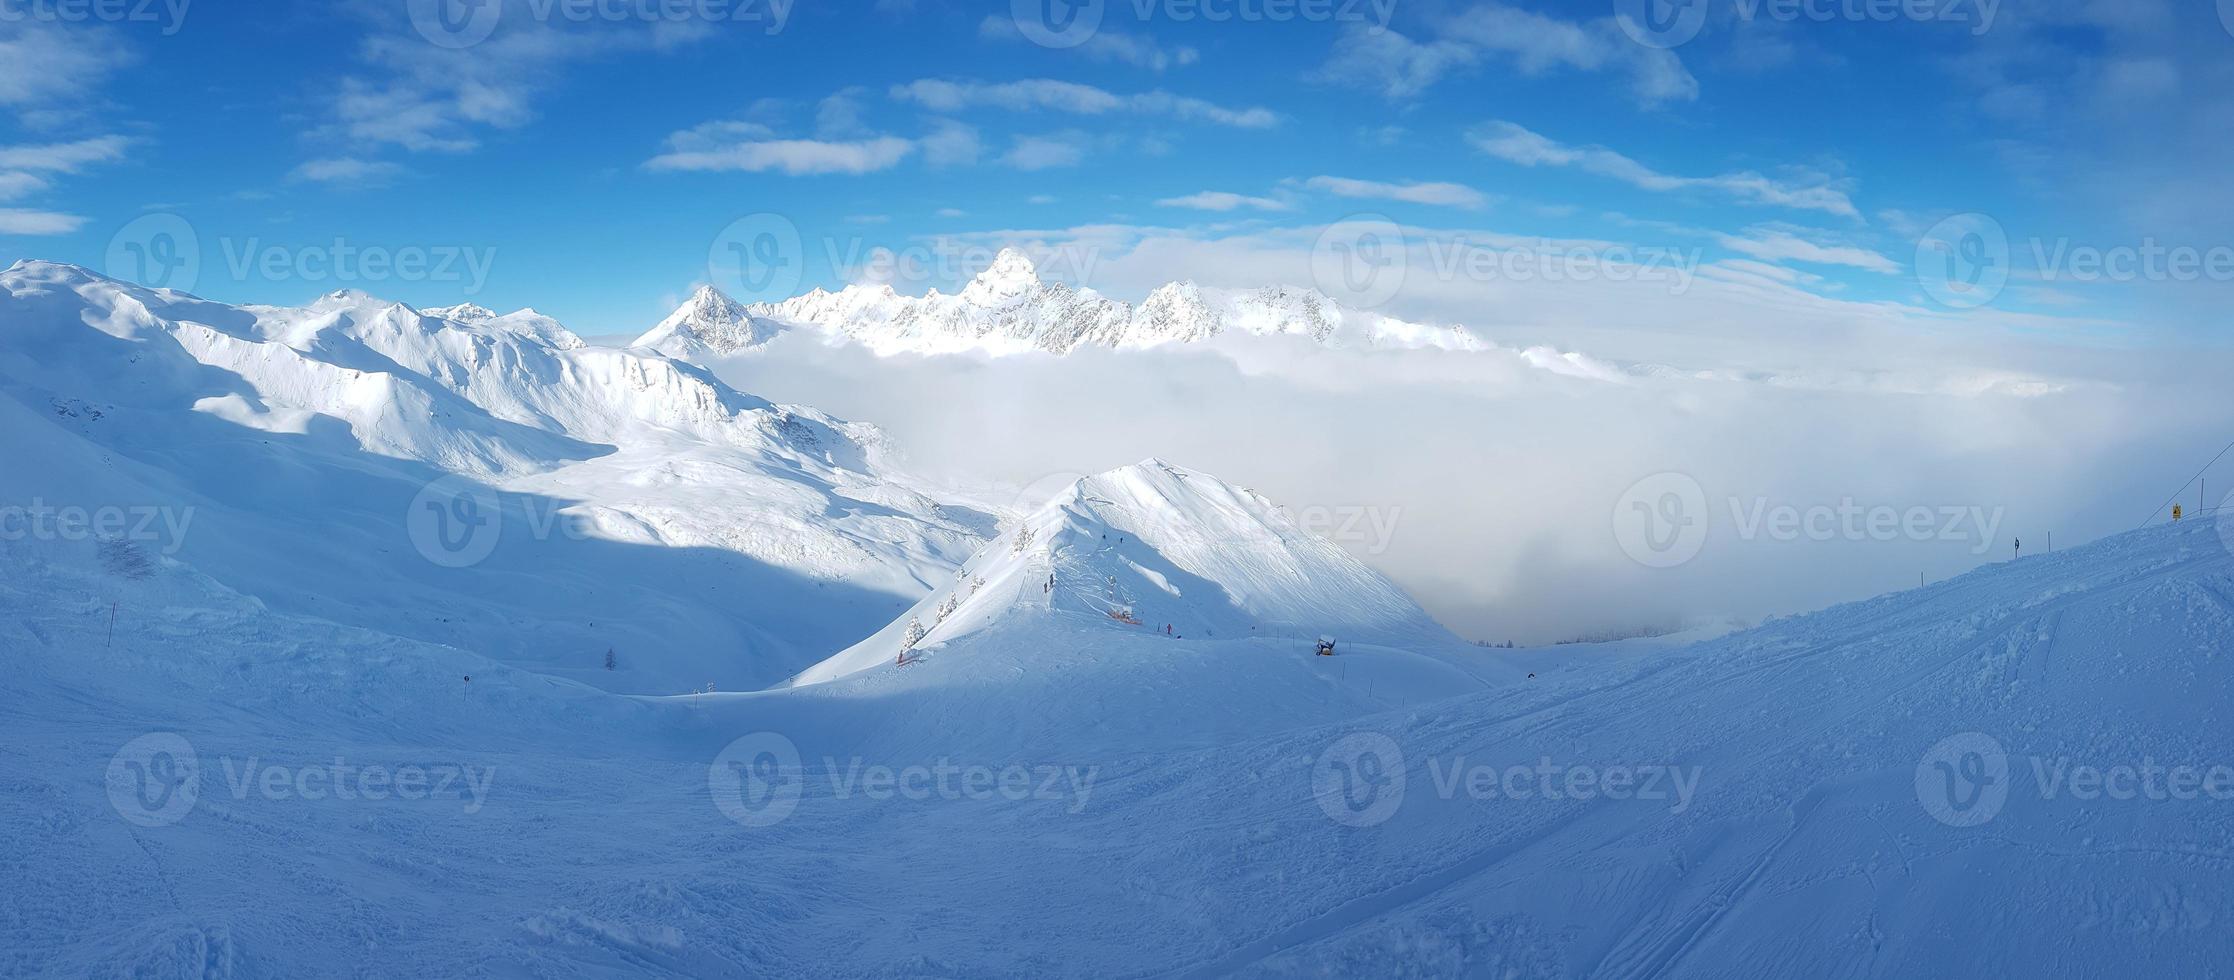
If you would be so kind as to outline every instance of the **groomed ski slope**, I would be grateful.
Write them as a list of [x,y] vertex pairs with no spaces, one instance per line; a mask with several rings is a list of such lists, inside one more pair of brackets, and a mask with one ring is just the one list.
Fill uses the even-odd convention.
[[[2234,955],[2234,800],[2083,799],[2036,786],[2031,759],[2104,768],[2234,764],[2225,731],[2234,645],[2234,561],[2213,524],[2189,520],[1676,649],[1562,658],[1557,651],[1362,651],[1317,659],[1300,642],[1145,638],[1098,627],[982,631],[916,663],[763,694],[637,699],[505,668],[470,653],[273,612],[167,560],[142,581],[113,575],[89,543],[0,544],[0,870],[0,974],[190,976],[1293,976],[2210,976]],[[323,766],[341,756],[351,765],[456,764],[492,771],[484,797],[344,802],[233,788],[233,773]],[[1435,787],[1452,766],[1536,767],[1675,767],[1697,778],[1677,799],[1444,798]],[[202,773],[200,798],[174,823],[128,823],[104,781],[121,745],[155,731],[190,741]],[[733,739],[765,731],[797,748],[796,809],[765,827],[732,821],[718,805],[708,770]],[[858,776],[863,767],[1010,766],[1050,773],[1048,796],[874,797]],[[1934,779],[1935,745],[1978,732],[2006,751],[2006,794],[1983,824],[1957,827]],[[1358,732],[1388,736],[1407,787],[1377,824],[1318,792]]]

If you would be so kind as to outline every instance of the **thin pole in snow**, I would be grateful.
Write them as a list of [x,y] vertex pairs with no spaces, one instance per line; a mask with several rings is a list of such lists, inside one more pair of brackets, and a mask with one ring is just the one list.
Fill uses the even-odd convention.
[[112,600],[112,615],[108,627],[108,632],[106,644],[107,648],[113,649],[113,640],[114,628],[117,616],[118,603]]

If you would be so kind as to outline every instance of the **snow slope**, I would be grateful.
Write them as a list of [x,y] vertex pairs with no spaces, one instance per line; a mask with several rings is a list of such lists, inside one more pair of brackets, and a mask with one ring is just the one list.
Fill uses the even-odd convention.
[[1332,347],[1480,349],[1482,345],[1463,328],[1428,326],[1344,308],[1315,290],[1282,286],[1226,291],[1179,281],[1157,288],[1137,307],[1101,296],[1096,291],[1042,280],[1030,258],[1016,249],[1006,249],[956,295],[931,290],[921,297],[902,296],[888,285],[853,285],[835,293],[819,289],[784,301],[741,306],[707,286],[635,344],[681,358],[723,355],[760,346],[784,329],[806,328],[883,353],[1066,353],[1086,346],[1131,349],[1203,341],[1222,336],[1295,336]]
[[[943,578],[992,531],[990,515],[949,504],[899,470],[876,429],[742,394],[697,367],[645,352],[591,347],[546,316],[459,307],[433,315],[345,290],[300,307],[234,307],[109,280],[73,266],[22,261],[0,275],[0,410],[20,423],[0,429],[0,457],[45,464],[0,470],[0,502],[106,500],[193,517],[178,554],[217,579],[284,610],[449,644],[618,690],[654,692],[765,687],[874,631]],[[486,556],[454,566],[430,558],[426,507],[462,497],[483,506],[460,512],[494,527]],[[605,650],[616,649],[620,669],[601,669]]]
[[1300,528],[1273,502],[1200,472],[1153,459],[1076,482],[1035,512],[1025,515],[929,596],[874,636],[801,674],[792,683],[812,683],[898,660],[903,648],[924,656],[971,634],[1025,620],[1029,629],[1056,620],[1131,633],[1197,639],[1273,637],[1315,642],[1320,635],[1393,646],[1445,647],[1458,642],[1391,582],[1334,545]]
[[[1373,646],[1329,659],[1277,639],[1164,640],[1056,614],[952,637],[935,656],[790,689],[709,697],[633,698],[507,670],[472,653],[277,612],[168,561],[133,579],[86,543],[0,542],[0,869],[0,974],[33,976],[580,975],[741,976],[2212,976],[2234,951],[2221,919],[2234,902],[2234,799],[2089,799],[2068,780],[2044,790],[2034,768],[2227,766],[2223,729],[2234,688],[2234,563],[2219,527],[2192,519],[1683,647],[1622,657],[1587,656],[1508,681],[1478,649],[1426,697],[1359,689],[1402,672],[1415,685],[1428,671]],[[243,782],[236,774],[318,772],[338,757],[350,765],[459,765],[490,778],[414,799],[304,799],[302,778]],[[200,799],[165,823],[134,801],[148,733],[177,734],[198,758]],[[1467,787],[1537,786],[1533,773],[1608,775],[1663,766],[1684,774],[1657,798],[1585,792],[1468,795]],[[1953,810],[1937,764],[1969,765],[1940,747],[1957,735],[2006,755],[1999,801]],[[776,736],[797,753],[764,795],[738,797],[725,745]],[[1020,798],[985,789],[1006,766],[1028,766]],[[791,791],[797,807],[766,823],[725,816],[762,814]],[[1358,746],[1391,751],[1390,768],[1367,773]],[[1170,496],[1151,473],[1127,494]],[[1488,766],[1486,782],[1448,777]]]

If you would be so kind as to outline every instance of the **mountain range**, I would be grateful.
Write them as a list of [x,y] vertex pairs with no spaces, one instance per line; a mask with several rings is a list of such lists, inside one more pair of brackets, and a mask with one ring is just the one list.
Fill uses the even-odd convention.
[[904,296],[885,284],[853,284],[835,292],[819,289],[777,302],[743,305],[707,285],[701,287],[673,314],[634,343],[684,359],[752,350],[789,331],[807,329],[833,340],[859,344],[879,353],[1067,353],[1086,348],[1138,349],[1178,343],[1197,343],[1231,335],[1296,337],[1329,347],[1476,350],[1485,346],[1463,327],[1424,325],[1343,307],[1315,290],[1285,285],[1234,291],[1175,281],[1156,288],[1137,306],[1103,296],[1092,289],[1043,280],[1028,255],[1006,248],[956,294],[931,290],[921,297]]

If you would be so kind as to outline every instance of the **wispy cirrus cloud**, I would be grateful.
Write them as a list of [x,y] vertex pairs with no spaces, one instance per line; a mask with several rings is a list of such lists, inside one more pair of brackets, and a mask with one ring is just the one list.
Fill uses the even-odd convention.
[[1521,166],[1572,167],[1654,192],[1707,191],[1747,203],[1820,211],[1858,219],[1860,214],[1845,191],[1824,178],[1802,181],[1780,180],[1750,170],[1703,177],[1664,174],[1622,154],[1600,146],[1577,146],[1560,143],[1512,122],[1492,121],[1474,129],[1467,140],[1482,152]]
[[111,162],[121,158],[131,140],[123,136],[109,135],[67,142],[0,146],[0,170],[75,173],[91,164]]
[[1291,209],[1292,205],[1277,199],[1215,191],[1205,191],[1189,195],[1162,199],[1155,202],[1158,207],[1182,208],[1218,212],[1228,212],[1246,208],[1263,211],[1286,211]]
[[1383,27],[1354,26],[1342,34],[1318,74],[1326,80],[1370,85],[1392,100],[1413,100],[1444,78],[1485,62],[1501,62],[1522,75],[1536,76],[1561,71],[1626,75],[1632,99],[1648,107],[1697,99],[1699,84],[1673,52],[1639,45],[1624,34],[1612,16],[1573,22],[1488,0],[1436,21],[1421,41]]
[[[126,137],[112,135],[65,142],[0,146],[0,201],[16,201],[52,189],[55,174],[75,174],[89,166],[121,159],[130,142]],[[0,209],[0,234],[21,235],[52,235],[73,233],[88,220],[82,216],[49,210],[12,208]]]
[[51,211],[9,208],[0,208],[0,234],[34,236],[69,234],[82,227],[87,219],[81,216]]
[[1823,242],[1819,233],[1804,237],[1798,230],[1780,226],[1757,226],[1737,235],[1723,234],[1716,239],[1725,248],[1771,262],[1798,262],[1822,265],[1840,265],[1888,274],[1900,274],[1905,267],[1876,251],[1854,245]]
[[1487,196],[1476,190],[1459,184],[1443,182],[1397,183],[1322,175],[1300,181],[1300,186],[1312,190],[1349,198],[1391,200],[1400,202],[1478,210],[1489,202]]
[[386,183],[402,173],[405,169],[397,163],[348,157],[312,159],[298,166],[289,175],[292,180],[351,187],[369,187]]
[[856,141],[828,141],[805,139],[748,140],[706,149],[673,149],[646,162],[645,168],[657,171],[732,171],[755,172],[778,171],[788,175],[839,174],[859,175],[889,169],[902,161],[917,148],[912,140],[888,136]]
[[1094,86],[1054,79],[1036,78],[1000,83],[939,79],[922,79],[891,87],[889,94],[895,100],[914,103],[939,112],[958,112],[973,108],[998,108],[1016,111],[1046,110],[1085,115],[1099,115],[1120,112],[1165,116],[1182,120],[1260,129],[1278,126],[1281,117],[1270,109],[1259,107],[1233,108],[1160,90],[1128,95],[1117,94]]
[[[1200,61],[1197,49],[1187,46],[1167,47],[1150,37],[1119,32],[1105,27],[1094,32],[1092,36],[1074,49],[1078,54],[1099,62],[1125,64],[1155,72],[1192,65]],[[979,26],[980,37],[990,40],[1022,42],[1026,40],[1013,16],[988,16]]]
[[130,50],[109,31],[81,25],[61,25],[21,16],[0,19],[0,105],[23,114],[51,113],[84,102],[107,77],[136,60]]

